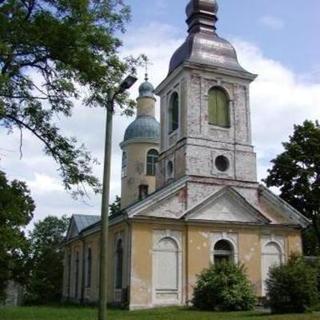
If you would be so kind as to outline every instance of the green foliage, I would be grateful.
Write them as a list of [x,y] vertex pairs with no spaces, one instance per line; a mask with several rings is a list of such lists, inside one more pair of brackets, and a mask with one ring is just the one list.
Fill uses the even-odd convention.
[[[289,142],[283,144],[285,150],[282,154],[278,155],[276,159],[272,160],[273,168],[269,171],[269,175],[265,181],[268,187],[274,186],[280,188],[281,193],[281,197],[312,221],[313,230],[309,231],[304,242],[309,254],[315,254],[319,253],[320,247],[320,127],[318,122],[306,121],[301,125],[295,125],[293,135],[289,138]],[[312,242],[310,244],[306,241],[312,241],[317,238],[315,247]],[[310,233],[314,232],[315,238]]]
[[[130,16],[130,9],[120,0],[108,0],[96,1],[92,0],[78,1],[52,0],[2,0],[0,4],[0,125],[10,132],[15,129],[31,131],[43,144],[45,153],[53,158],[57,163],[65,188],[75,195],[85,195],[85,185],[92,187],[94,191],[99,191],[101,185],[93,174],[91,166],[95,161],[83,146],[78,144],[76,139],[64,137],[56,123],[61,116],[71,117],[75,99],[81,101],[83,105],[106,107],[106,103],[127,72],[133,73],[138,60],[132,58],[120,59],[118,53],[121,43],[116,34],[124,30]],[[135,104],[128,97],[128,93],[117,95],[116,102],[120,107],[129,112]]]
[[306,263],[302,257],[292,256],[287,264],[272,268],[269,272],[269,277],[266,282],[268,303],[269,303],[273,313],[302,313],[314,306],[318,302],[317,277],[316,270]]
[[[164,308],[134,311],[111,309],[109,308],[107,312],[108,319],[117,320],[202,320],[319,320],[319,314],[275,315],[270,315],[263,312],[254,311],[252,312],[229,312],[225,313],[221,312],[207,312],[178,307],[171,307],[169,308]],[[95,308],[91,308],[75,306],[63,307],[40,307],[3,308],[1,311],[1,320],[56,320],[60,319],[67,320],[97,320],[97,313]]]
[[110,215],[111,217],[120,213],[121,211],[121,198],[118,196],[116,196],[116,198],[114,202],[109,206],[110,208]]
[[252,286],[246,276],[243,266],[238,266],[232,263],[223,262],[215,265],[211,265],[208,269],[206,269],[199,275],[194,292],[193,304],[196,308],[204,310],[215,310],[230,311],[251,310],[255,307],[256,299],[253,291]]
[[66,232],[69,223],[69,219],[65,217],[59,218],[50,216],[41,221],[36,223],[33,231],[30,235],[31,249],[30,261],[29,261],[31,272],[29,280],[27,285],[26,298],[27,303],[45,304],[55,302],[60,302],[62,290],[63,268],[63,250],[62,246]]
[[0,171],[0,300],[5,299],[5,289],[8,280],[14,280],[23,284],[26,280],[27,274],[26,257],[28,253],[28,242],[22,229],[29,223],[32,218],[35,207],[29,191],[24,182],[16,181],[8,182],[4,173]]

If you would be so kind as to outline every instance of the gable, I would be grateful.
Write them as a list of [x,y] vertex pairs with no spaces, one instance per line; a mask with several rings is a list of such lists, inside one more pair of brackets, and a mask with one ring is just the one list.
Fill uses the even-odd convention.
[[100,216],[88,215],[73,215],[70,222],[68,230],[66,239],[68,240],[76,237],[85,229],[95,224],[100,221]]
[[184,214],[184,218],[188,220],[200,220],[205,221],[226,222],[230,222],[264,224],[271,222],[251,205],[239,194],[234,190],[230,188],[225,188],[220,191],[212,195],[196,206]]
[[285,224],[297,225],[303,228],[307,228],[310,224],[312,222],[303,215],[295,209],[288,203],[276,195],[267,188],[262,185],[261,184],[259,188],[260,194],[260,202],[263,203],[266,208],[268,208],[269,212],[272,211],[279,217],[278,220]]
[[180,200],[183,198],[185,192],[184,189],[182,189],[164,199],[162,199],[157,203],[152,205],[144,210],[143,210],[136,215],[141,216],[147,216],[154,217],[169,218],[173,218],[177,219],[184,212],[185,206],[183,201]]
[[67,234],[66,239],[69,240],[78,236],[79,235],[79,231],[75,222],[74,218],[72,216],[70,223]]
[[137,216],[157,217],[179,219],[184,212],[186,203],[187,195],[186,183],[187,179],[183,178],[176,182],[169,185],[164,188],[157,191],[142,201],[125,210],[130,218]]

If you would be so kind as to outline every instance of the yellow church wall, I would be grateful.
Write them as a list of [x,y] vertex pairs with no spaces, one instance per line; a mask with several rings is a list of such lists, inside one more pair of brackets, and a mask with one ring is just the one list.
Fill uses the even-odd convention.
[[210,234],[217,233],[228,233],[237,234],[239,246],[238,251],[238,261],[244,264],[246,268],[248,277],[254,286],[257,294],[259,294],[261,285],[261,254],[260,231],[233,227],[228,229],[217,226],[213,226],[207,227],[203,226],[199,227],[195,227],[189,226],[187,238],[188,244],[188,257],[187,259],[188,263],[187,267],[188,271],[188,289],[187,296],[189,301],[192,299],[193,291],[198,275],[213,262],[213,249],[211,246]]
[[136,308],[143,306],[150,306],[152,303],[152,233],[152,227],[148,224],[142,224],[138,223],[132,225],[132,235],[131,270],[130,304]]
[[240,230],[239,233],[239,262],[244,264],[246,269],[246,273],[250,281],[253,285],[257,296],[261,296],[261,246],[260,231],[256,230]]
[[209,253],[210,249],[208,228],[188,226],[186,230],[187,253],[186,258],[186,273],[187,277],[186,281],[187,283],[185,296],[187,301],[191,301],[193,294],[193,288],[195,284],[197,279],[197,275],[201,273],[203,269],[208,267],[210,264],[210,257]]
[[[82,297],[82,289],[83,291],[83,301],[85,302],[94,303],[98,301],[99,293],[99,276],[100,268],[99,264],[100,248],[100,233],[99,231],[86,235],[80,239],[79,238],[69,242],[65,248],[65,255],[64,262],[65,266],[64,270],[63,293],[64,298],[76,301],[80,301]],[[109,241],[107,266],[108,270],[108,301],[114,301],[114,268],[115,238],[119,233],[123,237],[124,243],[124,259],[123,282],[123,288],[127,287],[128,283],[128,266],[129,246],[128,225],[124,222],[111,227],[109,228]],[[92,261],[91,284],[90,288],[87,285],[86,263],[88,248],[90,248],[92,252]],[[79,252],[79,268],[78,289],[78,293],[76,296],[75,287],[76,289],[75,266],[76,252]],[[70,274],[70,296],[68,293],[68,257],[71,252],[71,268],[72,272]],[[83,252],[85,255],[85,260],[83,262]],[[83,275],[83,268],[85,272]]]
[[285,250],[284,255],[287,257],[294,252],[302,253],[300,231],[296,231],[291,229],[266,228],[238,226],[204,225],[186,225],[182,223],[169,224],[163,223],[150,223],[139,222],[132,225],[132,264],[130,304],[132,309],[142,307],[149,307],[154,306],[153,301],[153,290],[152,286],[153,278],[152,256],[153,248],[153,235],[156,230],[163,230],[180,231],[182,234],[182,268],[181,272],[182,280],[182,304],[192,300],[194,286],[198,275],[213,262],[212,235],[217,234],[231,235],[237,238],[238,246],[236,254],[239,262],[244,264],[248,278],[253,285],[255,291],[257,296],[261,296],[262,284],[262,267],[261,263],[262,251],[262,239],[267,234],[282,238],[285,244]]
[[299,231],[295,231],[297,232],[292,232],[288,234],[288,256],[290,256],[292,254],[299,254],[299,255],[303,253],[302,244],[301,232]]

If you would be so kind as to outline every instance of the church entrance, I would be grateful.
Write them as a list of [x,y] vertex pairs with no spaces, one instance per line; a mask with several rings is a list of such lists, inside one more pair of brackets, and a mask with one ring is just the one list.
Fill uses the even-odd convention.
[[271,242],[264,246],[262,254],[262,296],[266,296],[266,283],[265,283],[268,278],[268,274],[271,267],[275,266],[279,266],[282,262],[282,254],[280,246],[276,243],[275,242]]
[[154,251],[153,262],[153,305],[163,305],[180,304],[180,291],[181,263],[181,259],[178,245],[174,239],[169,237],[165,237],[158,242],[157,246]]

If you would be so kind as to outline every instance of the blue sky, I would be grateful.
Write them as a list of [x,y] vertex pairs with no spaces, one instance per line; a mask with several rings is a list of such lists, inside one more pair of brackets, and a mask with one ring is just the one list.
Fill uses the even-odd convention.
[[[217,25],[219,35],[223,37],[240,37],[259,46],[266,55],[283,62],[295,71],[302,73],[311,73],[316,69],[320,70],[320,0],[314,0],[300,1],[292,0],[218,0],[220,9],[218,14],[219,20]],[[186,33],[185,12],[186,0],[156,0],[152,1],[130,0],[126,2],[132,7],[132,20],[128,28],[138,28],[144,25],[148,25],[151,21],[155,21],[170,25],[176,28],[178,36],[184,37]]]
[[[259,180],[265,177],[271,160],[282,151],[281,142],[287,140],[293,129],[294,124],[302,123],[305,119],[320,120],[320,43],[319,39],[320,21],[320,0],[301,1],[285,0],[220,0],[219,20],[217,26],[219,35],[230,41],[236,48],[241,65],[251,72],[259,75],[250,88],[253,142],[257,155]],[[0,131],[0,170],[5,171],[10,179],[19,179],[27,182],[37,206],[34,222],[48,215],[100,214],[100,196],[91,195],[84,201],[74,201],[69,194],[64,191],[53,160],[43,154],[41,144],[28,133],[24,133],[23,157],[20,161],[19,142],[19,131],[9,135]],[[132,8],[132,20],[127,29],[127,33],[121,36],[124,45],[120,53],[124,56],[146,53],[152,62],[149,71],[150,81],[156,86],[165,78],[171,56],[184,40],[186,35],[185,12],[186,0],[126,0]],[[105,116],[103,110],[87,109],[77,104],[72,119],[61,119],[60,124],[65,135],[74,136],[80,141],[85,143],[94,156],[102,163]],[[111,193],[112,199],[121,193],[121,152],[119,145],[123,138],[125,129],[134,119],[120,116],[118,111],[115,118],[113,142]],[[137,89],[143,78],[144,69],[139,71],[139,81],[131,90],[132,98],[137,97]],[[98,177],[102,177],[102,166],[94,166],[94,172]],[[156,107],[159,114],[159,100]]]

